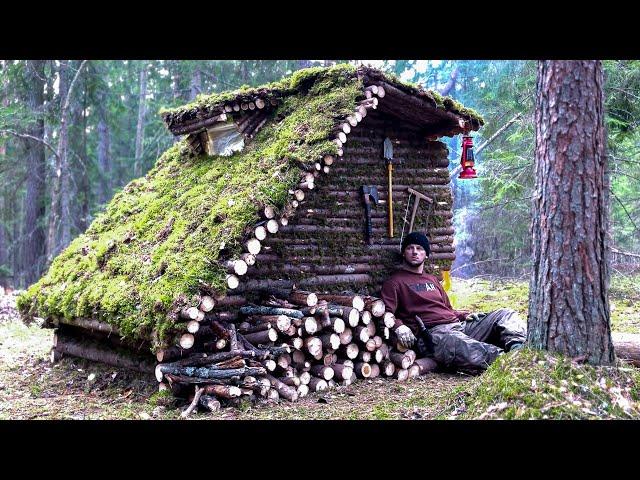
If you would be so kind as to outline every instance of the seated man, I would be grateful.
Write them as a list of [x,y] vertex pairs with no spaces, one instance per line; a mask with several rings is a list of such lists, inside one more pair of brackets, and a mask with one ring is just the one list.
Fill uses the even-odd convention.
[[396,315],[396,324],[394,330],[400,344],[408,349],[414,346],[420,333],[420,322],[423,322],[427,332],[428,354],[441,366],[471,371],[484,371],[502,352],[520,348],[526,339],[526,325],[515,311],[510,309],[499,309],[487,314],[471,314],[467,311],[454,310],[445,291],[435,276],[423,272],[424,264],[430,253],[429,241],[423,233],[412,232],[402,242],[403,266],[384,282],[381,296],[388,310]]

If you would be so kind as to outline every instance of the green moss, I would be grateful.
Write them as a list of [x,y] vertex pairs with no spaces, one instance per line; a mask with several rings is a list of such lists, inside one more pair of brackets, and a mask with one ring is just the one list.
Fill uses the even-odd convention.
[[175,398],[170,390],[162,390],[164,391],[159,391],[151,395],[147,401],[149,405],[154,407],[159,406],[172,406],[175,402]]
[[218,261],[238,254],[242,251],[247,226],[258,221],[257,204],[268,204],[280,209],[286,202],[289,190],[299,182],[302,167],[310,166],[324,154],[336,152],[336,146],[330,139],[336,120],[352,113],[362,89],[361,83],[353,79],[354,68],[337,67],[300,72],[281,84],[294,88],[304,88],[304,92],[284,99],[275,111],[272,118],[244,150],[228,157],[189,156],[184,142],[178,143],[162,155],[153,169],[144,177],[131,182],[115,196],[101,215],[55,259],[47,273],[17,300],[23,316],[96,318],[114,325],[124,337],[154,341],[154,348],[166,345],[179,330],[174,312],[204,285],[213,290],[226,291],[226,273]]
[[537,350],[525,349],[499,357],[480,377],[456,391],[459,401],[455,411],[446,413],[461,419],[547,419],[640,418],[639,388],[640,384],[640,370],[633,368],[595,367],[588,365],[579,365],[564,357]]
[[[276,82],[253,88],[244,86],[236,90],[208,95],[199,95],[194,102],[174,109],[161,109],[159,113],[169,122],[179,121],[185,118],[195,118],[198,111],[218,111],[225,103],[249,101],[259,94],[265,98],[284,97],[302,92],[306,94],[308,89],[313,88],[315,94],[325,93],[331,88],[336,79],[355,79],[360,70],[372,70],[367,67],[357,68],[348,64],[339,64],[328,68],[322,67],[315,67],[304,69],[294,72],[291,76]],[[477,121],[483,126],[484,121],[479,113],[462,105],[449,97],[443,97],[437,91],[425,90],[419,85],[404,81],[393,75],[380,72],[376,70],[374,75],[406,92],[416,95],[424,95],[435,103],[436,107],[449,110]]]

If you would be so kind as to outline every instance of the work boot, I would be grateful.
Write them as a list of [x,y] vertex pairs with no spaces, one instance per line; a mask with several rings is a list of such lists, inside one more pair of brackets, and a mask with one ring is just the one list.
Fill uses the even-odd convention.
[[515,342],[510,345],[507,351],[510,352],[516,350],[522,349],[524,345],[524,343],[519,342]]

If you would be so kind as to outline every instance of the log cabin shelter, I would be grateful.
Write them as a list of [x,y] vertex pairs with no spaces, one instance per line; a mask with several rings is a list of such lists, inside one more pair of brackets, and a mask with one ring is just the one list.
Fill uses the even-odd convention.
[[[225,301],[230,310],[274,290],[298,289],[332,293],[348,292],[377,295],[383,281],[398,265],[401,236],[409,233],[408,223],[416,196],[408,194],[411,188],[432,200],[418,203],[413,229],[428,234],[432,247],[427,269],[441,278],[455,258],[448,148],[438,139],[476,131],[484,124],[480,115],[447,97],[404,82],[371,67],[338,66],[301,70],[280,81],[268,85],[199,97],[193,104],[160,112],[168,130],[180,140],[163,154],[149,173],[123,187],[84,233],[75,239],[53,262],[48,272],[18,300],[23,316],[44,318],[45,327],[93,321],[106,325],[122,339],[156,350],[170,345],[185,326],[177,320],[180,312],[203,293]],[[378,199],[370,204],[370,239],[363,187],[375,187]],[[393,236],[390,231],[389,193],[392,197]],[[389,161],[392,166],[391,191],[389,187]]]

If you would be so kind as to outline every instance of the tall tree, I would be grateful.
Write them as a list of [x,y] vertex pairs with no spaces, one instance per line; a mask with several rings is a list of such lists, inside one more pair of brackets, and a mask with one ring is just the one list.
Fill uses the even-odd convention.
[[97,157],[99,175],[98,186],[98,203],[104,205],[110,199],[113,186],[111,154],[110,153],[110,129],[107,112],[109,90],[106,81],[107,74],[101,63],[96,66],[97,62],[91,62],[97,75],[96,106],[98,119],[97,132],[98,136]]
[[[6,187],[3,182],[0,186],[0,282],[4,282],[4,277],[7,276],[9,268],[7,263],[9,263],[7,233],[4,220],[5,212],[5,199],[4,190]],[[4,61],[0,61],[0,75],[3,75],[0,79],[0,106],[4,111],[9,105],[8,82],[6,72],[6,65]],[[0,165],[4,164],[6,160],[6,138],[3,133],[0,137]]]
[[[30,139],[25,139],[26,155],[26,184],[25,215],[23,225],[22,265],[24,270],[24,281],[28,285],[36,281],[41,273],[45,251],[45,234],[44,227],[46,207],[45,202],[45,183],[46,169],[44,144],[36,140]],[[35,117],[28,130],[28,134],[37,139],[44,139],[44,108],[45,62],[41,60],[32,60],[26,62],[25,70],[26,104]]]
[[607,225],[608,196],[607,161],[605,146],[602,66],[600,61],[540,61],[538,65],[536,115],[535,187],[532,215],[532,257],[533,265],[530,286],[528,341],[535,348],[546,349],[573,357],[581,357],[592,364],[612,364],[615,358],[611,336],[608,295],[609,283]]
[[[87,60],[83,60],[76,71],[71,82],[65,92],[61,87],[61,94],[62,106],[60,116],[59,138],[56,155],[56,169],[54,173],[54,181],[49,222],[49,231],[47,241],[47,261],[52,260],[55,255],[71,241],[70,229],[69,194],[69,179],[68,136],[68,121],[70,101],[78,77]],[[61,85],[65,73],[61,72]],[[58,235],[58,225],[61,229]]]
[[141,62],[139,95],[138,114],[135,148],[134,176],[138,178],[141,174],[142,161],[144,142],[144,126],[146,101],[147,87],[147,66],[145,62]]
[[196,99],[197,95],[202,92],[202,80],[201,69],[199,65],[196,65],[193,72],[191,79],[190,90],[190,95],[189,100],[192,101]]

